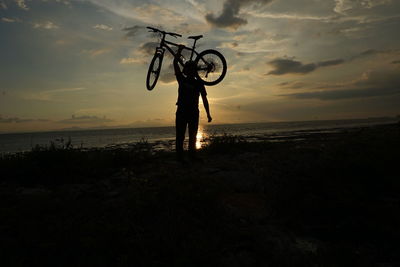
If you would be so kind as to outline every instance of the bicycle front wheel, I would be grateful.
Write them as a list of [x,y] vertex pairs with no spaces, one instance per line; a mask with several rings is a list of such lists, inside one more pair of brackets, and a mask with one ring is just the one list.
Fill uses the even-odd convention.
[[195,60],[195,63],[197,67],[197,77],[206,85],[210,86],[215,85],[222,81],[226,74],[227,70],[227,64],[225,59],[221,53],[215,50],[210,49],[204,51],[199,54]]
[[147,72],[146,86],[149,91],[154,89],[155,86],[158,80],[160,74],[163,56],[161,53],[156,53],[153,58],[149,66],[148,73]]

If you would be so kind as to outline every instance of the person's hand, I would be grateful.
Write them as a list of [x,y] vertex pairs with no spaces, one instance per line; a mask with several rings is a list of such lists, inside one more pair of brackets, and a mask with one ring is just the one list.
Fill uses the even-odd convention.
[[209,124],[212,120],[212,117],[209,115],[207,115],[208,121]]

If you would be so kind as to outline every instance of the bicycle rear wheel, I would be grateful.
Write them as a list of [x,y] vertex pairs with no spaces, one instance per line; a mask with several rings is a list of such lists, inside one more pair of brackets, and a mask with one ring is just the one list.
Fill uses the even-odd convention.
[[210,86],[215,85],[222,81],[226,74],[227,70],[227,64],[225,59],[221,53],[215,50],[210,49],[202,52],[196,57],[195,62],[197,69],[197,77],[206,85]]
[[163,58],[163,54],[161,53],[156,53],[152,59],[151,63],[150,63],[147,75],[146,82],[146,86],[149,91],[154,89],[155,86],[158,80],[160,74],[162,63]]

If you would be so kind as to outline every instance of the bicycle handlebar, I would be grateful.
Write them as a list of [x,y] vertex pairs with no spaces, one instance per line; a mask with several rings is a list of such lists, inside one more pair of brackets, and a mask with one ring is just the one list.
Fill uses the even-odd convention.
[[182,37],[182,35],[177,33],[170,32],[166,32],[152,27],[145,27],[149,29],[153,32],[159,32],[165,35],[170,35],[176,38],[177,37]]

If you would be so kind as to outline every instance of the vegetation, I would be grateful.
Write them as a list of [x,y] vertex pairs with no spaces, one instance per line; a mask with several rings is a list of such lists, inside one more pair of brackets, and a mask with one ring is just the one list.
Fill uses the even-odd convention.
[[126,149],[110,148],[88,150],[56,145],[45,148],[35,148],[31,152],[2,156],[0,160],[1,180],[0,229],[2,229],[0,250],[3,266],[45,265],[70,266],[82,265],[109,266],[329,266],[394,266],[400,262],[400,252],[398,244],[400,216],[398,212],[400,183],[397,164],[400,148],[400,128],[397,124],[366,128],[356,128],[337,133],[322,133],[306,136],[300,141],[251,143],[241,137],[228,135],[211,137],[198,153],[204,161],[183,165],[174,161],[174,153],[153,151],[151,145],[145,140]]

